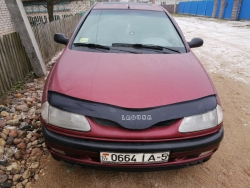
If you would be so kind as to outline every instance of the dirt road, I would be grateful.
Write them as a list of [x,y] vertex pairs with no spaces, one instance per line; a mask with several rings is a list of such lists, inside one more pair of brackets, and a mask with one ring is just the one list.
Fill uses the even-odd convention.
[[49,157],[48,158],[47,166],[43,173],[41,173],[39,181],[32,187],[41,188],[56,188],[105,187],[118,188],[129,187],[142,188],[149,187],[232,187],[250,187],[250,84],[250,28],[247,22],[240,22],[218,21],[212,19],[177,17],[176,19],[188,40],[194,37],[202,37],[205,42],[204,46],[193,50],[204,66],[212,78],[219,93],[223,105],[225,134],[224,138],[219,149],[207,163],[197,166],[178,170],[154,172],[136,173],[114,172],[101,171],[81,168],[58,162]]

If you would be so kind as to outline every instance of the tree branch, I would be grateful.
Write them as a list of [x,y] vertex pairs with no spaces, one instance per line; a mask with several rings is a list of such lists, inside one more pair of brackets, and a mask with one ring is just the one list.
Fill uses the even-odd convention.
[[62,1],[63,0],[57,0],[53,1],[53,3],[54,5]]

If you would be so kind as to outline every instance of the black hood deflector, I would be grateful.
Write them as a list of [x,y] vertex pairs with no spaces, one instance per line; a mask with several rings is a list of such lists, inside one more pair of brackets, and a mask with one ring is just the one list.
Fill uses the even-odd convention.
[[107,104],[100,103],[74,98],[69,96],[54,92],[50,91],[48,94],[48,102],[53,106],[59,109],[70,112],[87,116],[104,119],[110,120],[115,122],[119,124],[123,127],[129,129],[135,129],[137,130],[146,129],[160,122],[170,120],[181,118],[189,116],[201,114],[212,110],[216,108],[217,104],[216,96],[214,95],[209,96],[202,98],[194,100],[162,106],[150,108],[136,109],[124,108]]

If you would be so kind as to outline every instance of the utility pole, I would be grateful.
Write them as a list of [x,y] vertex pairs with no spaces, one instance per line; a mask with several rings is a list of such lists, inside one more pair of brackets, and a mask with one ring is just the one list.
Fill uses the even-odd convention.
[[42,57],[39,47],[35,38],[33,31],[29,22],[25,11],[21,0],[5,0],[5,2],[10,13],[13,21],[14,22],[15,30],[19,33],[21,40],[29,59],[36,76],[41,77],[45,75],[47,71],[46,70],[45,64]]
[[176,8],[177,6],[177,0],[175,0],[174,9],[174,14],[178,13],[177,12]]

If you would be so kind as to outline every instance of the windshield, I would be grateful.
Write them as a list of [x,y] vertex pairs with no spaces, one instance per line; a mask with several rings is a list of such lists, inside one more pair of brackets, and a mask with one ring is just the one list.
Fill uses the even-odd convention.
[[169,19],[165,12],[151,11],[135,10],[92,10],[81,27],[79,31],[74,40],[74,43],[90,43],[108,46],[113,46],[111,45],[115,43],[136,44],[145,44],[161,46],[166,47],[176,48],[184,52],[185,48],[183,43],[180,37],[172,23]]

